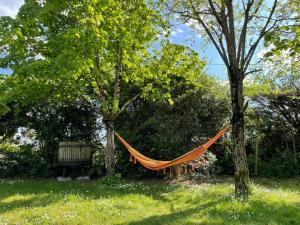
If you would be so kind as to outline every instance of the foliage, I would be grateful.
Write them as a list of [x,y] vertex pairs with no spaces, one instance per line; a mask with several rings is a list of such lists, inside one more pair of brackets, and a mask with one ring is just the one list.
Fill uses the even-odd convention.
[[[248,118],[249,118],[247,126],[248,134],[250,145],[249,153],[254,154],[254,147],[256,141],[259,149],[258,175],[263,176],[269,176],[286,177],[297,176],[299,173],[299,156],[300,125],[298,115],[300,105],[297,97],[293,95],[283,94],[279,95],[267,95],[254,98],[255,108],[248,112]],[[254,159],[250,155],[250,161]]]
[[266,34],[265,41],[265,46],[273,46],[265,55],[266,57],[270,57],[274,55],[279,56],[281,55],[283,51],[289,51],[289,56],[293,57],[300,54],[300,30],[299,26],[295,25],[297,26],[283,26],[272,32],[269,32],[267,36]]
[[1,215],[0,223],[17,224],[98,224],[100,220],[102,224],[150,224],[164,225],[191,224],[236,224],[254,225],[271,223],[276,224],[296,224],[300,219],[299,207],[300,193],[299,179],[282,180],[256,179],[252,186],[252,193],[247,200],[242,201],[234,198],[232,180],[215,180],[215,184],[209,183],[188,184],[148,181],[117,181],[108,184],[104,181],[76,182],[37,181],[5,180],[0,180],[0,211]]
[[[2,17],[0,29],[2,40],[0,44],[2,51],[6,54],[0,60],[1,66],[13,69],[13,77],[17,77],[11,82],[17,82],[20,86],[18,90],[22,89],[22,84],[27,87],[25,92],[35,93],[41,93],[41,87],[45,84],[51,84],[48,88],[61,94],[59,88],[53,88],[64,86],[70,91],[69,95],[75,94],[90,101],[95,100],[99,101],[100,113],[109,119],[113,119],[122,108],[118,94],[124,89],[120,87],[120,80],[124,84],[128,83],[141,88],[143,97],[150,95],[152,99],[168,98],[171,103],[171,97],[168,91],[169,75],[174,74],[186,76],[192,72],[196,75],[203,64],[194,52],[178,45],[162,44],[159,50],[151,54],[148,49],[161,30],[163,23],[160,15],[149,2],[143,1],[96,1],[88,0],[81,2],[60,1],[58,5],[55,1],[40,2],[29,0],[22,6],[16,18]],[[31,95],[28,99],[36,99]],[[33,90],[31,86],[38,89]]]
[[[256,174],[260,177],[273,177],[284,179],[282,178],[287,178],[296,177],[300,175],[299,163],[295,164],[294,159],[294,154],[291,150],[287,149],[282,150],[277,148],[274,152],[270,153],[270,150],[262,148],[264,146],[262,146],[258,164],[258,174]],[[251,174],[254,175],[254,169],[255,157],[253,154],[249,154],[248,158],[249,168]],[[268,157],[266,156],[271,155]]]
[[[288,52],[283,52],[278,56],[275,55],[261,58],[262,62],[263,71],[259,73],[253,75],[245,80],[245,94],[250,97],[258,98],[259,96],[270,95],[278,95],[282,94],[293,95],[297,98],[297,93],[299,92],[300,84],[300,67],[298,62],[299,60],[299,55],[291,57]],[[262,51],[263,55],[269,52],[268,49]]]
[[41,176],[46,174],[46,162],[42,160],[37,149],[36,149],[31,145],[20,145],[20,146],[5,142],[0,144],[0,177],[24,177]]
[[255,96],[273,94],[294,94],[299,92],[300,82],[300,68],[299,64],[300,56],[300,44],[299,39],[300,30],[298,24],[299,22],[297,18],[299,15],[299,11],[298,2],[293,0],[288,0],[282,7],[282,11],[286,12],[288,16],[282,20],[283,24],[282,24],[266,34],[264,38],[264,48],[259,52],[258,57],[261,58],[262,70],[257,74],[249,79],[246,86],[248,96]]
[[224,139],[221,143],[215,145],[215,149],[214,151],[216,155],[217,160],[216,164],[217,170],[216,169],[216,174],[229,175],[233,175],[234,173],[234,165],[232,151],[233,147],[232,146],[232,142],[230,136],[231,135],[225,134],[226,135]]
[[268,58],[275,55],[281,57],[283,52],[288,52],[289,56],[292,57],[299,56],[300,50],[300,39],[299,16],[299,2],[294,0],[288,0],[284,2],[281,10],[289,15],[283,20],[283,24],[275,29],[266,34],[265,38],[264,45],[270,49],[264,56]]
[[284,19],[282,24],[266,34],[264,43],[266,48],[261,51],[260,54],[263,68],[262,72],[256,74],[246,81],[246,93],[252,101],[250,109],[247,113],[249,118],[247,126],[249,142],[249,151],[250,155],[249,159],[252,169],[254,168],[254,146],[257,145],[258,149],[258,176],[265,176],[288,177],[299,175],[299,156],[300,125],[298,116],[300,108],[299,99],[300,76],[299,55],[299,31],[297,17],[299,13],[299,9],[297,1],[287,1],[281,10],[287,12],[290,16]]
[[[93,150],[98,153],[96,155],[100,156],[103,149],[97,131],[100,127],[97,121],[98,115],[94,111],[93,107],[81,101],[78,100],[74,102],[62,101],[58,103],[54,103],[50,104],[46,103],[41,103],[29,106],[24,106],[17,104],[11,106],[12,110],[2,118],[3,120],[3,128],[9,125],[9,133],[4,128],[0,133],[8,143],[12,143],[13,139],[18,127],[23,127],[35,131],[35,136],[31,138],[34,142],[35,148],[28,149],[26,153],[34,155],[38,160],[34,161],[31,166],[39,166],[41,161],[46,167],[38,172],[31,175],[39,176],[54,175],[53,165],[57,160],[58,145],[59,141],[85,141],[93,146]],[[95,168],[100,172],[101,166],[97,162],[97,156],[94,157]],[[23,176],[17,170],[15,176]],[[14,155],[11,157],[20,157]]]
[[[188,172],[189,173],[185,174],[184,169],[184,167],[182,167],[180,176],[189,178],[195,180],[207,179],[213,177],[210,175],[214,175],[218,172],[217,169],[216,164],[217,160],[216,155],[211,152],[206,152],[204,156],[202,157],[197,158],[191,161],[187,164],[188,166]],[[194,168],[194,172],[193,170],[192,168]]]

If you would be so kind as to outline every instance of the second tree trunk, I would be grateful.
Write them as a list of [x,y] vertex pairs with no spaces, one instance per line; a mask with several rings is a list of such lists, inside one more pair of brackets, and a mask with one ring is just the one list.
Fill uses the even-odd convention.
[[[235,190],[236,194],[241,195],[246,195],[248,192],[249,174],[246,155],[244,133],[244,107],[243,84],[243,80],[236,80],[231,82],[231,92],[232,114],[233,112],[232,119],[232,132],[233,150],[233,154],[235,169],[235,173],[234,177],[235,181]],[[236,77],[238,76],[233,76]]]

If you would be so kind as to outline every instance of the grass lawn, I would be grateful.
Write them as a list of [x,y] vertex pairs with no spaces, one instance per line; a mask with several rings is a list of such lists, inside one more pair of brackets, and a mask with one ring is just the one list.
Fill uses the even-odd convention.
[[261,179],[255,180],[252,185],[252,194],[246,201],[236,200],[233,196],[234,187],[231,179],[224,179],[216,184],[208,183],[196,184],[159,182],[155,181],[126,181],[108,182],[107,180],[99,181],[77,182],[73,181],[64,183],[48,180],[44,181],[34,180],[0,180],[0,224],[102,224],[147,224],[151,225],[166,224],[224,224],[228,225],[233,224],[300,224],[300,179],[283,180],[285,181]]

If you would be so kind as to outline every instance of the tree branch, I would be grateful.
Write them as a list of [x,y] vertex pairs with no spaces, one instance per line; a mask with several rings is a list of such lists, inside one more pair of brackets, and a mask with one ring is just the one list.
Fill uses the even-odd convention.
[[[245,14],[244,16],[244,20],[240,35],[239,40],[238,50],[237,57],[237,61],[239,65],[243,64],[244,58],[245,49],[246,39],[247,30],[248,24],[250,21],[249,16],[249,12],[252,6],[254,1],[250,0],[252,1],[249,0],[246,7],[244,6]],[[244,1],[243,0],[243,5],[244,5]]]
[[191,0],[189,0],[189,3],[192,8],[193,12],[194,13],[196,17],[198,22],[202,25],[210,39],[213,43],[213,44],[216,48],[222,59],[227,67],[229,67],[229,63],[226,55],[224,55],[221,49],[218,45],[211,32],[204,22],[200,17],[196,10],[194,5],[193,4]]
[[116,115],[117,118],[128,106],[129,105],[138,98],[141,94],[140,92],[139,94],[135,95],[135,96],[124,103],[124,104],[120,109]]
[[236,42],[235,31],[234,16],[233,9],[232,0],[225,0],[225,2],[227,6],[228,13],[229,27],[229,32],[230,36],[229,40],[230,42],[230,46],[228,46],[232,49],[228,49],[232,52],[232,59],[235,65],[237,65],[236,52]]
[[[229,65],[228,69],[232,70],[232,65],[236,66],[237,65],[235,57],[236,57],[234,48],[235,44],[231,41],[236,39],[231,36],[231,34],[230,29],[228,25],[228,20],[227,22],[228,15],[226,14],[225,7],[226,6],[224,1],[222,1],[221,13],[220,11],[223,26],[222,27],[222,31],[223,31],[226,42],[227,48],[228,57]],[[237,69],[236,67],[235,69]],[[227,9],[228,11],[228,8]]]
[[[245,61],[244,65],[241,65],[243,70],[243,73],[245,73],[251,60],[256,49],[261,39],[265,36],[267,29],[268,26],[271,20],[275,10],[277,6],[277,0],[275,0],[270,13],[266,22],[264,26],[261,31],[259,36],[252,46],[250,48],[248,52],[247,56],[246,56],[244,61]],[[273,24],[268,30],[272,29],[276,24],[278,20],[276,20]]]
[[222,31],[221,34],[218,34],[217,30],[214,29],[214,27],[210,27],[214,32],[219,41],[219,43],[221,50],[224,56],[225,54],[226,58],[228,58],[227,53],[224,46],[223,41],[223,35]]
[[119,99],[120,89],[119,84],[120,86],[120,77],[122,72],[122,68],[123,52],[122,47],[120,41],[119,42],[118,51],[118,55],[116,67],[116,72],[114,88],[114,92],[113,97],[118,100]]
[[209,4],[213,14],[217,20],[218,22],[221,26],[222,28],[223,25],[222,20],[220,16],[217,12],[213,4],[212,0],[208,0]]
[[253,73],[258,72],[263,70],[261,69],[256,69],[245,73],[244,76],[245,78],[245,76],[250,74]]

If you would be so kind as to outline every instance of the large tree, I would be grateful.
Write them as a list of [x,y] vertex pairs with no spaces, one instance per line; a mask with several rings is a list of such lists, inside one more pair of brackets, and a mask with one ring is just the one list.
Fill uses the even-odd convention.
[[272,31],[277,24],[285,20],[286,16],[284,12],[278,14],[277,9],[279,9],[277,0],[271,2],[260,0],[245,0],[241,1],[225,0],[190,0],[186,1],[176,0],[172,0],[167,3],[168,9],[173,13],[178,14],[181,20],[190,24],[193,24],[194,28],[210,40],[220,55],[226,67],[230,84],[232,112],[232,134],[235,169],[235,190],[237,194],[248,194],[248,188],[249,176],[245,148],[244,125],[244,100],[243,81],[247,75],[256,71],[250,68],[250,64],[261,41],[268,32]]
[[[49,1],[27,0],[20,10],[15,19],[4,17],[0,19],[0,49],[4,54],[0,66],[12,68],[13,74],[10,79],[21,85],[23,82],[26,90],[30,91],[27,84],[33,82],[45,84],[53,84],[56,93],[75,95],[83,98],[96,106],[99,113],[107,125],[107,141],[106,164],[107,173],[112,175],[115,161],[115,148],[113,130],[114,122],[130,103],[139,97],[148,97],[154,100],[166,99],[172,102],[169,90],[170,76],[178,74],[189,82],[195,81],[197,76],[201,75],[204,64],[193,51],[185,47],[166,43],[157,44],[157,51],[153,43],[162,32],[164,25],[160,12],[152,7],[151,1],[124,0],[120,1],[104,0],[87,0],[81,1],[55,0]],[[126,89],[130,86],[136,86],[140,91],[132,95],[128,95]],[[8,88],[7,93],[11,93]]]

